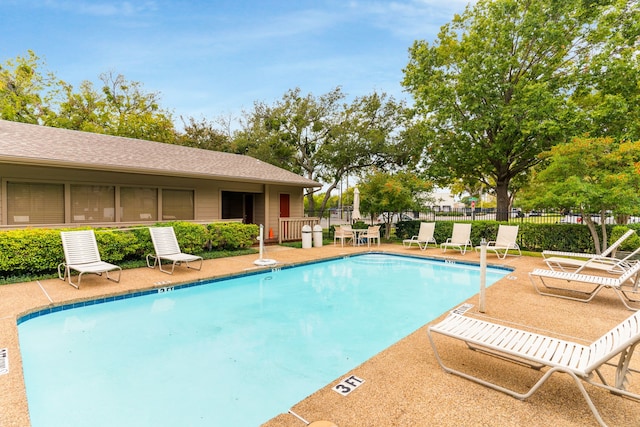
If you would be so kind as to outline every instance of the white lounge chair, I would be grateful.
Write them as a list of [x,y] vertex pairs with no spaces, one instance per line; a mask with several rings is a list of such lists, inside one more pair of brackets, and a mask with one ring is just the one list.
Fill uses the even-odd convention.
[[471,228],[471,223],[453,223],[452,237],[448,238],[445,242],[441,244],[441,249],[445,252],[448,247],[458,248],[463,255],[466,253],[467,247],[472,247],[472,244],[470,240]]
[[[551,296],[583,302],[589,302],[596,296],[599,291],[605,288],[613,289],[626,307],[631,310],[635,310],[639,309],[629,305],[628,302],[636,303],[640,303],[639,299],[631,298],[631,295],[639,295],[640,263],[636,263],[618,277],[607,277],[596,275],[591,275],[542,269],[536,269],[529,273],[530,280],[539,294],[547,296]],[[591,290],[585,291],[572,287],[552,286],[548,283],[549,279],[567,283],[572,282],[582,284],[594,285]],[[536,280],[533,278],[538,278],[543,287],[539,287]],[[548,293],[547,289],[553,291]]]
[[553,270],[580,272],[583,268],[595,268],[607,270],[614,274],[616,272],[621,273],[626,268],[631,257],[626,257],[622,263],[613,257],[618,247],[629,237],[636,231],[630,229],[617,240],[613,243],[600,254],[583,253],[556,251],[545,250],[542,253],[545,263]]
[[336,244],[337,240],[341,240],[341,245],[344,246],[345,239],[346,240],[353,240],[353,232],[351,226],[336,226],[334,230],[334,245]]
[[[157,264],[162,272],[169,274],[173,274],[176,264],[185,263],[186,267],[197,270],[201,270],[203,259],[202,257],[181,252],[173,227],[149,227],[150,232],[155,251],[155,254],[149,254],[146,256],[147,266],[153,269]],[[164,270],[162,267],[162,260],[170,261],[172,265],[171,271]],[[194,262],[200,260],[199,266],[196,268],[188,264]],[[149,262],[153,259],[153,263]]]
[[403,246],[409,248],[415,243],[421,250],[425,250],[430,242],[434,244],[434,245],[438,245],[434,237],[435,226],[435,222],[421,222],[418,234],[411,237],[411,239],[403,239]]
[[638,262],[635,258],[640,252],[640,247],[623,258],[619,259],[614,257],[594,257],[586,259],[567,258],[559,257],[551,257],[544,260],[551,270],[558,271],[578,273],[585,269],[593,269],[602,270],[610,274],[623,274],[628,269]]
[[[76,231],[65,231],[61,232],[62,243],[65,256],[65,262],[58,265],[58,275],[61,280],[68,279],[68,283],[77,289],[79,289],[83,273],[87,273],[101,275],[106,272],[106,278],[115,282],[119,282],[122,268],[119,266],[102,261],[100,255],[95,235],[93,230],[80,230]],[[72,281],[71,274],[71,270],[79,272],[77,284]],[[111,278],[108,272],[118,270],[118,275],[117,279]]]
[[[568,374],[575,382],[599,424],[606,426],[582,382],[611,391],[614,395],[621,395],[640,401],[640,395],[626,390],[626,385],[632,372],[639,372],[630,367],[630,360],[637,345],[640,341],[640,312],[636,312],[598,339],[589,345],[580,344],[453,313],[439,323],[428,328],[428,336],[437,360],[445,372],[454,374],[522,400],[526,399],[535,393],[550,376],[557,372]],[[495,356],[536,369],[549,368],[527,392],[522,393],[444,365],[433,338],[437,334],[464,341],[470,349],[479,350],[491,356]],[[614,379],[609,385],[600,369],[605,365],[617,366]],[[611,361],[617,357],[618,361]]]
[[[497,236],[495,241],[489,241],[487,244],[487,250],[495,252],[499,259],[504,259],[508,254],[509,250],[518,250],[518,256],[521,256],[521,251],[517,242],[517,238],[519,227],[518,225],[513,226],[503,225],[499,225]],[[477,251],[481,250],[481,246],[476,246],[475,250]]]

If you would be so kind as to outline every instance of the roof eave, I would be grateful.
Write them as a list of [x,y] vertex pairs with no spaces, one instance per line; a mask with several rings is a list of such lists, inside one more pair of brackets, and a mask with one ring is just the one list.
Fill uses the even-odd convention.
[[239,181],[248,183],[273,184],[279,184],[305,188],[316,187],[321,187],[321,184],[313,181],[307,183],[282,180],[269,180],[236,176],[220,175],[192,172],[170,171],[163,169],[141,168],[121,167],[117,166],[94,164],[85,164],[80,166],[76,163],[59,161],[41,158],[40,159],[0,156],[0,163],[18,164],[32,166],[44,166],[78,170],[83,169],[89,169],[95,171],[116,172],[143,175],[164,176],[190,178],[226,181]]

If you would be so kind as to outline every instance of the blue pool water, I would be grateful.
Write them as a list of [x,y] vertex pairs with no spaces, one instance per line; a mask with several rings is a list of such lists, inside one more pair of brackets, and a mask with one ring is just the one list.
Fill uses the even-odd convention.
[[[368,254],[224,280],[132,298],[60,311],[20,321],[19,336],[32,426],[256,426],[287,410],[296,403],[477,292],[479,288],[479,266],[377,254]],[[508,274],[509,270],[487,268],[487,286]]]

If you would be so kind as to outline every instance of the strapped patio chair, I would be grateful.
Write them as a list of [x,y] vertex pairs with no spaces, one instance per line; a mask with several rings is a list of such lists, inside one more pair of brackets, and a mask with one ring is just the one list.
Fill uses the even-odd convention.
[[[536,269],[529,273],[530,280],[536,290],[540,295],[551,296],[583,302],[589,302],[596,296],[599,291],[605,288],[612,288],[628,310],[638,310],[627,303],[640,303],[640,300],[631,298],[631,295],[639,295],[640,267],[640,263],[635,263],[622,274],[618,277],[610,277],[549,270],[543,269]],[[558,286],[550,286],[548,279],[559,281],[565,281],[567,285],[571,282],[588,284],[593,286],[592,290],[585,291],[574,288]],[[534,277],[538,278],[543,287],[539,287]],[[553,291],[548,293],[547,289]]]
[[[639,372],[631,368],[630,362],[635,348],[640,341],[640,312],[636,312],[598,339],[589,345],[584,345],[493,323],[487,321],[452,313],[441,322],[428,328],[428,336],[437,360],[445,372],[454,374],[522,400],[526,399],[535,393],[550,376],[557,372],[568,374],[575,382],[600,426],[606,426],[582,382],[611,391],[614,395],[621,395],[636,400],[640,400],[640,394],[626,390],[631,372]],[[444,365],[433,338],[434,333],[466,342],[468,348],[539,370],[545,367],[549,368],[527,392],[522,393]],[[615,366],[616,370],[613,383],[609,384],[600,369],[605,365]],[[617,362],[612,359],[618,357]]]
[[[87,273],[101,275],[106,272],[106,278],[115,282],[119,282],[122,268],[119,266],[102,261],[100,255],[96,240],[95,235],[93,230],[79,230],[75,231],[64,231],[60,233],[65,257],[65,262],[58,265],[58,275],[61,280],[68,279],[68,283],[77,289],[79,289],[83,274]],[[79,272],[77,284],[72,282],[71,273],[71,269]],[[118,275],[117,279],[111,278],[108,272],[118,270]]]
[[369,226],[366,232],[364,232],[361,236],[362,239],[367,241],[368,246],[370,247],[371,243],[372,240],[376,240],[377,238],[377,243],[379,247],[380,245],[380,226]]
[[[517,238],[519,227],[518,225],[513,226],[503,225],[499,225],[497,236],[495,241],[488,241],[486,249],[495,252],[499,259],[504,259],[508,254],[509,250],[518,250],[518,256],[521,256],[521,251],[517,242]],[[481,246],[476,246],[475,250],[478,252],[481,248]]]
[[346,240],[353,240],[353,232],[351,226],[336,226],[334,230],[334,245],[336,244],[337,240],[341,240],[341,245],[344,246],[345,239]]
[[623,273],[626,268],[630,266],[632,257],[638,252],[635,252],[621,261],[612,257],[618,247],[636,231],[630,229],[617,240],[599,254],[568,252],[544,250],[542,254],[545,262],[551,270],[554,270],[579,272],[585,268],[589,268],[604,269],[611,273]]
[[[169,274],[173,274],[176,264],[185,263],[186,267],[197,270],[201,270],[203,259],[202,257],[181,252],[173,227],[149,227],[150,232],[155,251],[155,254],[149,254],[146,256],[147,266],[154,269],[157,264],[161,272]],[[172,265],[171,271],[164,270],[162,267],[162,260],[170,261]],[[189,265],[190,262],[199,261],[199,265],[197,268]],[[153,259],[153,263],[149,262]]]
[[468,246],[472,248],[472,244],[470,240],[471,228],[471,223],[453,223],[452,237],[448,238],[445,242],[441,244],[441,249],[445,252],[448,247],[456,248],[460,250],[461,254],[465,254]]
[[435,222],[421,222],[418,234],[411,237],[411,239],[403,239],[403,246],[409,248],[416,243],[421,250],[425,250],[430,242],[434,244],[434,245],[438,245],[434,237],[435,226]]

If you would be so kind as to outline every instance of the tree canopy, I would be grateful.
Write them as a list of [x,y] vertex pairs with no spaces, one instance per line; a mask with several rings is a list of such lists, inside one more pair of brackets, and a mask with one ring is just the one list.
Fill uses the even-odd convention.
[[[435,43],[416,41],[410,50],[410,60],[405,70],[403,84],[414,97],[416,110],[423,117],[420,126],[425,150],[424,168],[428,176],[443,186],[457,180],[470,182],[479,180],[496,193],[498,214],[506,217],[513,195],[526,180],[532,168],[541,161],[538,154],[568,140],[584,129],[582,125],[587,117],[594,117],[603,112],[588,101],[589,96],[604,96],[605,83],[614,81],[595,74],[589,85],[587,79],[579,77],[589,65],[597,60],[601,71],[613,62],[612,58],[594,54],[610,44],[612,34],[624,26],[625,32],[618,33],[628,47],[625,58],[637,51],[638,26],[621,17],[631,9],[635,15],[637,2],[618,1],[548,0],[481,0],[442,28]],[[580,110],[570,95],[582,87]],[[637,76],[637,68],[625,67],[632,77]],[[599,81],[601,86],[593,86],[594,81]]]
[[[531,186],[522,193],[532,207],[563,207],[579,209],[585,224],[589,227],[595,246],[599,252],[607,247],[607,230],[604,221],[610,212],[620,222],[630,215],[640,213],[640,177],[635,168],[635,163],[640,161],[640,142],[617,142],[610,138],[577,138],[568,143],[558,144],[539,156],[546,162],[534,176]],[[598,221],[601,226],[601,240],[591,213],[599,213]]]
[[39,124],[41,117],[50,113],[50,105],[56,89],[62,83],[51,73],[42,74],[39,70],[43,65],[42,60],[32,51],[28,51],[26,57],[19,56],[0,65],[0,118],[7,120],[35,124]]
[[385,229],[385,237],[389,238],[393,218],[396,214],[410,210],[420,211],[425,207],[429,199],[429,195],[433,188],[432,183],[418,178],[415,174],[408,172],[401,172],[393,173],[381,171],[376,171],[365,176],[358,186],[361,196],[361,202],[360,209],[363,214],[370,214],[372,219],[381,213],[387,225]]
[[[319,212],[324,211],[332,190],[336,188],[345,176],[358,174],[374,166],[389,167],[401,161],[399,146],[404,124],[408,117],[404,102],[397,102],[391,97],[378,93],[356,98],[349,104],[345,102],[345,95],[339,87],[328,93],[317,97],[311,94],[303,95],[300,89],[290,90],[278,101],[271,105],[255,103],[254,110],[246,114],[243,127],[234,137],[234,144],[237,150],[260,159],[329,185]],[[316,211],[315,202],[310,192],[307,196],[309,210]]]
[[141,83],[129,81],[121,74],[105,73],[100,76],[102,83],[101,91],[97,91],[89,81],[83,81],[78,91],[50,72],[42,71],[44,64],[34,52],[28,50],[28,55],[11,60],[0,66],[0,119],[120,136],[163,142],[176,142],[176,134],[171,113],[161,107],[159,93],[145,92]]

